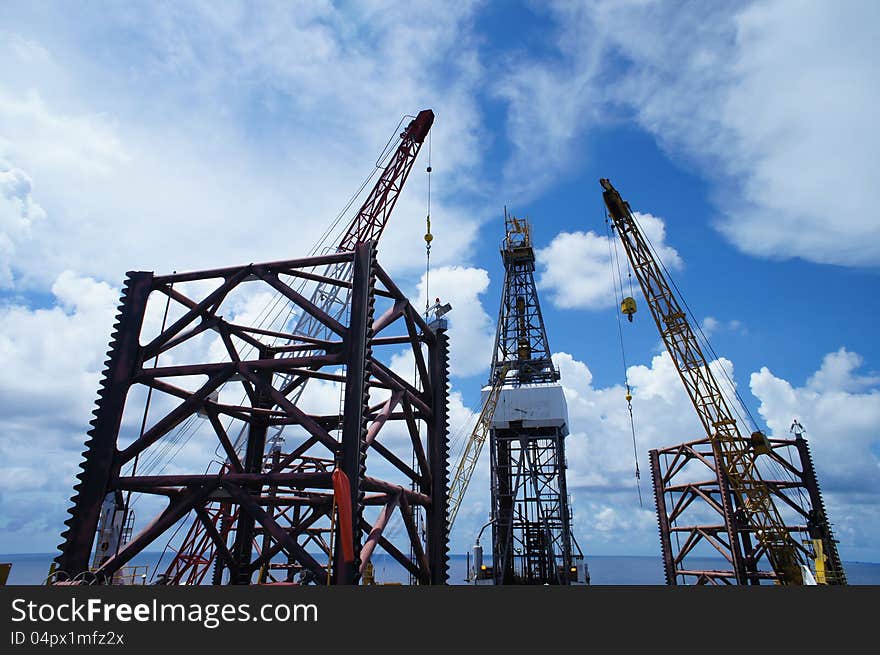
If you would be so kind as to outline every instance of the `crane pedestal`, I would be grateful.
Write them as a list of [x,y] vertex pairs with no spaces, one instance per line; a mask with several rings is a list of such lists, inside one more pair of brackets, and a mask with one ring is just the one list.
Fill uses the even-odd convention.
[[[672,585],[703,584],[774,584],[778,578],[767,558],[767,554],[739,509],[730,517],[723,510],[722,495],[727,493],[731,504],[735,506],[736,500],[719,476],[710,440],[703,439],[649,451],[666,583]],[[825,511],[821,494],[806,439],[799,437],[795,439],[767,439],[769,452],[763,456],[774,462],[779,470],[789,471],[788,479],[764,479],[778,505],[784,509],[787,529],[804,559],[817,561],[822,584],[846,584],[845,574]],[[720,556],[726,562],[741,562],[740,568],[720,566],[710,568],[706,563]],[[729,529],[737,536],[732,543],[727,537]]]

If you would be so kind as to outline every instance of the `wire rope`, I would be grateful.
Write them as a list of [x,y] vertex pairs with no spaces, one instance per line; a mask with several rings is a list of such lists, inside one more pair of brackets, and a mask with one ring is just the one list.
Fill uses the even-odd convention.
[[[614,313],[616,317],[626,392],[627,406],[631,430],[635,470],[636,485],[639,501],[639,506],[643,508],[643,502],[640,485],[640,473],[636,435],[631,401],[632,397],[631,389],[628,380],[628,369],[620,313],[615,303]],[[617,250],[617,242],[613,238],[611,225],[606,211],[605,219],[606,227],[606,235],[609,251],[609,261],[612,268],[612,279],[616,304],[623,294],[623,286],[619,263],[619,254]],[[617,279],[614,278],[615,268],[617,273]],[[630,277],[630,287],[632,295],[632,285]],[[618,287],[621,292],[618,297]]]

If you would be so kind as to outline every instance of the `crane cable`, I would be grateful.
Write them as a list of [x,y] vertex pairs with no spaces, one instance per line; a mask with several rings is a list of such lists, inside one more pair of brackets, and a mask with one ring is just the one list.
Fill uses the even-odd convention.
[[[424,316],[427,323],[430,307],[430,254],[433,237],[431,230],[431,207],[432,137],[429,132],[427,139],[428,143],[428,161],[426,169],[427,198],[426,215],[426,230],[424,237],[426,252],[426,265],[424,278],[425,304]],[[425,382],[419,375],[417,362],[413,361],[413,385],[422,390]],[[420,466],[414,448],[411,461],[413,470]],[[414,508],[413,517],[417,531],[419,527],[421,514],[417,515],[417,508]],[[417,420],[416,425],[417,433],[420,438],[421,425]],[[414,492],[417,488],[417,483],[413,480],[410,487]],[[412,572],[410,574],[410,583],[414,580]],[[395,524],[394,528],[400,529],[400,524]],[[410,551],[412,556],[414,552],[411,545]],[[397,534],[395,529],[392,534]]]
[[425,318],[427,321],[430,305],[429,281],[430,273],[430,262],[431,244],[433,240],[433,236],[431,232],[431,175],[432,169],[431,160],[432,138],[429,132],[428,139],[428,164],[426,168],[427,192],[426,231],[424,237],[426,252],[425,291],[426,298],[425,309]]
[[[720,391],[730,405],[730,408],[737,417],[750,431],[759,429],[758,424],[744,399],[730,375],[720,361],[720,357],[715,350],[680,290],[674,279],[665,265],[657,250],[633,213],[632,218],[642,234],[655,260],[665,275],[683,305],[693,324],[695,331],[695,335],[704,345],[716,362],[727,385],[733,393],[733,398],[729,395],[728,391],[719,385]],[[764,463],[768,471],[776,475],[777,479],[786,482],[797,482],[795,476],[770,456]],[[799,496],[803,502],[803,491],[796,487]],[[606,210],[606,225],[608,225],[608,216]]]
[[[620,314],[615,306],[615,313],[617,324],[626,392],[626,398],[631,430],[635,470],[635,476],[640,508],[644,506],[640,486],[640,470],[638,460],[638,452],[632,405],[632,393],[627,376],[628,370]],[[623,296],[623,285],[616,242],[613,237],[611,224],[606,210],[605,215],[606,230],[609,253],[609,264],[611,268],[612,280],[615,298],[615,304]],[[632,275],[630,269],[629,276],[630,291],[632,295]],[[618,288],[620,292],[618,297]]]
[[[732,398],[728,391],[719,385],[720,390],[729,404],[732,411],[749,431],[760,430],[757,421],[737,388],[736,384],[720,361],[720,357],[715,350],[680,290],[674,279],[670,274],[653,243],[639,224],[635,215],[632,215],[633,220],[643,235],[648,246],[652,253],[654,258],[661,268],[681,301],[695,328],[695,333],[717,363],[721,373],[729,388],[734,393]],[[769,471],[775,474],[781,481],[796,482],[795,476],[789,471],[771,458],[769,458],[769,462],[765,462]],[[740,408],[745,412],[746,417],[740,412]]]

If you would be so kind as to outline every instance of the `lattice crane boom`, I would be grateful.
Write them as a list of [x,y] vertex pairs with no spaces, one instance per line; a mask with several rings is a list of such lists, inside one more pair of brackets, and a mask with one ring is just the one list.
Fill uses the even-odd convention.
[[[749,439],[743,436],[718,382],[710,368],[695,334],[663,271],[636,222],[628,205],[607,179],[602,179],[603,197],[614,227],[622,243],[661,336],[674,363],[699,419],[711,442],[716,460],[725,473],[726,480],[756,538],[765,549],[771,565],[781,584],[804,584],[803,568],[807,563],[787,528],[757,467],[757,459],[767,437],[756,431]],[[721,493],[726,516],[734,516],[728,494]],[[728,522],[728,537],[732,543],[737,537],[734,527]]]
[[450,485],[448,527],[451,530],[476,466],[483,447],[491,431],[492,421],[508,368],[505,364],[494,384],[490,389],[474,428],[468,440]]
[[379,239],[385,227],[420,149],[434,121],[434,114],[429,108],[420,112],[400,135],[401,141],[391,159],[358,212],[349,225],[338,246],[338,251],[352,251],[356,244]]
[[[337,252],[352,252],[357,244],[380,239],[417,156],[433,124],[435,115],[431,109],[424,109],[413,118],[399,136],[400,142],[364,202],[349,223],[336,248]],[[331,283],[319,282],[313,287],[310,297],[310,302],[338,321],[349,305],[349,289]],[[295,326],[297,333],[316,338],[326,336],[328,327],[308,314],[301,314]],[[324,276],[333,279],[346,279],[350,274],[345,264],[329,266]],[[305,389],[303,385],[293,392],[292,400],[297,399]],[[283,379],[282,388],[289,380]]]

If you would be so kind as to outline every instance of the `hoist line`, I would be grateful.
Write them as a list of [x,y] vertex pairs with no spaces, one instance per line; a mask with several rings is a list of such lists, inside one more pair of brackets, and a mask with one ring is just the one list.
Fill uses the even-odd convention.
[[[733,399],[726,392],[725,394],[732,410],[740,421],[748,428],[750,432],[759,430],[758,424],[749,408],[726,369],[720,362],[720,358],[705,333],[700,323],[697,319],[653,244],[633,213],[633,219],[643,236],[655,259],[663,271],[685,308],[703,344],[716,362],[727,385],[733,393]],[[768,462],[764,459],[765,467],[770,473],[774,473],[778,479],[792,482],[796,481],[796,477],[789,471],[770,457]],[[724,388],[720,387],[723,393]]]
[[432,136],[429,132],[428,137],[428,164],[426,169],[427,187],[426,232],[424,236],[426,251],[425,290],[425,318],[427,321],[430,305],[430,262],[431,244],[433,240],[433,236],[431,232],[431,198],[432,146]]
[[[615,314],[617,323],[626,392],[626,397],[631,429],[635,468],[636,484],[640,508],[644,506],[640,486],[640,470],[638,460],[638,453],[631,399],[631,389],[628,383],[628,371],[620,313],[615,306]],[[612,280],[615,296],[617,296],[617,290],[620,289],[620,295],[622,299],[623,289],[622,279],[620,275],[619,258],[616,241],[612,238],[610,221],[606,209],[605,214],[606,231],[609,253],[609,263],[612,268]],[[614,280],[615,261],[617,261],[617,267],[618,279]],[[630,278],[630,287],[632,292],[632,283]],[[615,305],[619,298],[615,297]]]

